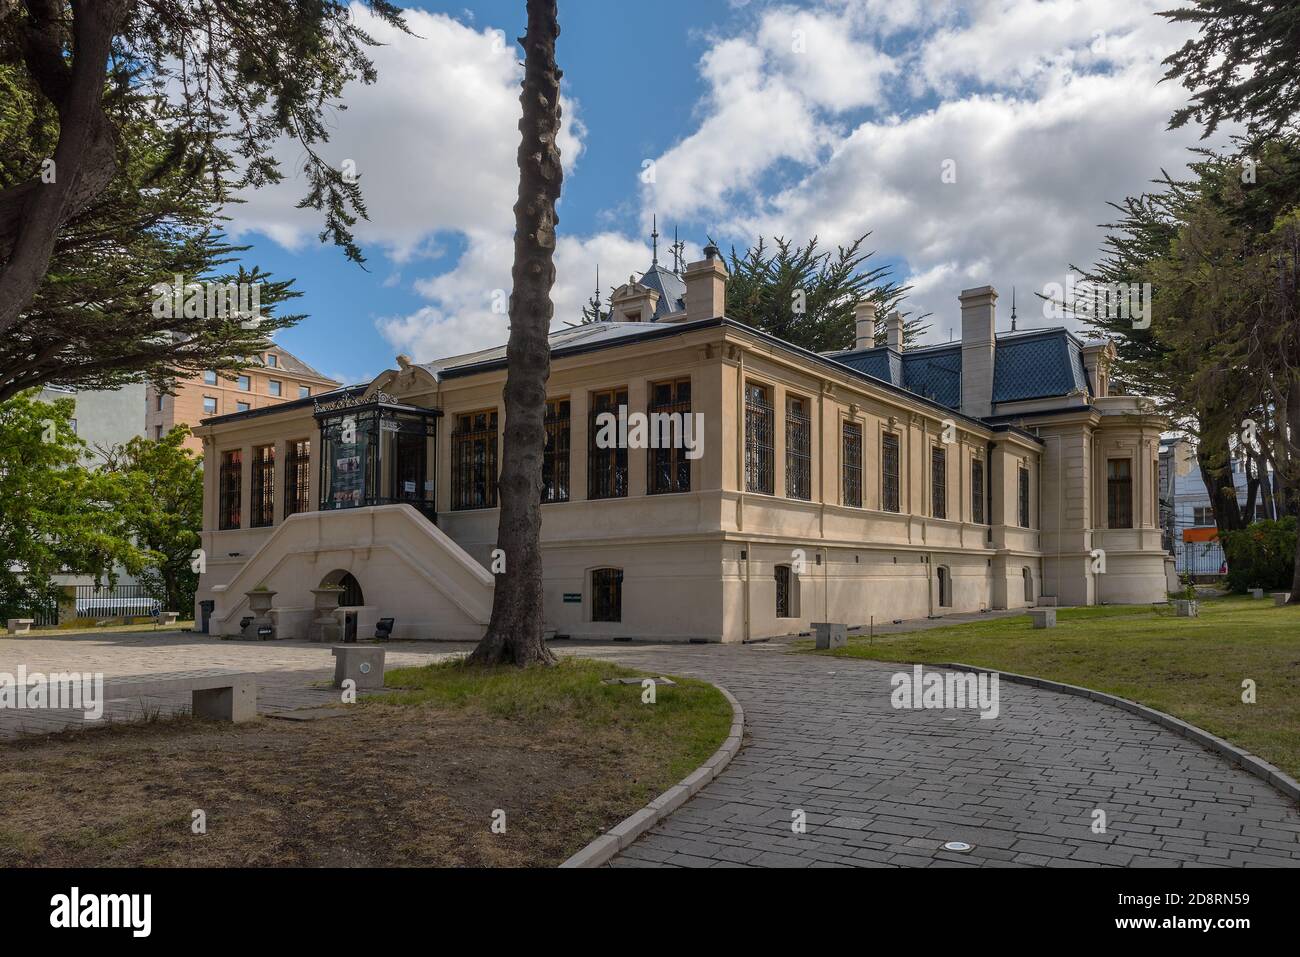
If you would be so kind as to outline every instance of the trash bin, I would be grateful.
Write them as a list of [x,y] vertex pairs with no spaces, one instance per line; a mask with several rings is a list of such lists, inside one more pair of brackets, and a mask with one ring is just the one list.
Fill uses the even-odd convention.
[[210,618],[214,610],[215,604],[215,600],[204,600],[199,603],[201,618],[201,633],[205,634],[209,634],[209,628]]
[[355,644],[357,641],[357,633],[359,612],[350,610],[344,612],[344,636],[343,640],[345,644]]

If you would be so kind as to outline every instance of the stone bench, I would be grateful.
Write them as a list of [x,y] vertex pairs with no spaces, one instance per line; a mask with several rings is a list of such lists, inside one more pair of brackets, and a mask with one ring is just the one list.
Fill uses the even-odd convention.
[[174,611],[163,611],[158,613],[157,618],[157,624],[165,626],[175,625],[179,617],[179,613]]
[[1032,622],[1033,629],[1040,629],[1054,627],[1056,626],[1056,608],[1052,607],[1047,607],[1043,608],[1034,608],[1027,610]]
[[1287,604],[1290,598],[1290,592],[1274,592],[1272,596],[1275,606],[1283,606]]
[[335,665],[334,686],[341,689],[345,680],[350,679],[354,681],[356,690],[367,690],[382,689],[384,685],[385,649],[366,645],[346,644],[333,647],[332,654],[336,660]]
[[10,636],[28,634],[32,625],[34,624],[34,619],[11,618],[7,620],[7,629]]
[[192,710],[195,717],[235,722],[244,722],[256,719],[256,678],[254,674],[215,669],[199,669],[193,671],[132,676],[105,680],[104,700],[114,700],[156,696],[185,692],[191,692]]
[[1264,590],[1261,588],[1249,588],[1249,593],[1253,599],[1262,599],[1264,596]]
[[847,639],[847,624],[841,623],[813,622],[811,626],[815,635],[815,645],[818,650],[831,650],[845,647]]

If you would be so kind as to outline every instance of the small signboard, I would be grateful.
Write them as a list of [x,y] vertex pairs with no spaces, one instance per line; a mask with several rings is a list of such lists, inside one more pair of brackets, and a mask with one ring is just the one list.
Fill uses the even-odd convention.
[[563,598],[563,603],[574,603],[581,604],[582,600],[582,597],[581,593],[564,593]]

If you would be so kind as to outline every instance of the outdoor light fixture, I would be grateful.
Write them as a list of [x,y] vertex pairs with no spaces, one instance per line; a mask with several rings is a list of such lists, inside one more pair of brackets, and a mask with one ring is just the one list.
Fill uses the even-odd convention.
[[951,841],[944,844],[942,849],[950,851],[963,853],[968,852],[973,849],[973,845],[959,841]]

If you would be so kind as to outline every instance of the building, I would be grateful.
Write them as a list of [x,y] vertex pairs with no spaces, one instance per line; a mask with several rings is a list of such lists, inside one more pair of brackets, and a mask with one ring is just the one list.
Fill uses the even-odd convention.
[[[1084,343],[1063,328],[997,333],[995,290],[986,286],[960,294],[962,341],[906,351],[898,314],[883,317],[888,345],[873,346],[877,317],[870,303],[858,306],[858,349],[817,355],[724,317],[726,270],[714,248],[680,275],[655,268],[613,292],[610,320],[554,332],[542,482],[546,623],[558,636],[740,641],[806,631],[813,621],[868,622],[1050,604],[1164,601],[1171,581],[1158,518],[1158,446],[1166,422],[1145,398],[1109,394],[1110,343]],[[327,612],[337,585],[367,632],[379,617],[396,618],[395,638],[481,637],[491,604],[498,515],[496,503],[506,361],[503,347],[419,365],[405,359],[370,383],[205,420],[197,432],[205,448],[205,570],[197,596],[213,634],[239,634],[254,590],[274,591],[272,618],[281,637],[306,637]],[[655,443],[632,417],[699,428]]]
[[[1226,560],[1218,537],[1214,508],[1200,470],[1195,444],[1185,436],[1164,438],[1161,443],[1161,473],[1162,525],[1165,548],[1173,554],[1178,574],[1189,574],[1201,579],[1222,577],[1226,572]],[[1239,505],[1244,509],[1247,503],[1249,482],[1244,463],[1239,457],[1234,457],[1232,464],[1234,485]],[[1277,495],[1265,496],[1262,484],[1251,519],[1258,521],[1276,517],[1271,504],[1277,500]],[[1266,480],[1275,485],[1271,469]]]
[[94,459],[102,462],[107,452],[117,446],[125,445],[132,438],[144,435],[144,416],[142,410],[145,403],[146,386],[141,382],[110,390],[82,390],[51,386],[43,388],[39,397],[44,402],[68,397],[74,400],[73,429],[87,445],[87,450]]
[[[213,370],[178,380],[173,394],[162,393],[152,385],[145,387],[145,434],[156,441],[180,423],[195,426],[205,418],[261,409],[322,394],[338,388],[342,384],[325,376],[282,347],[275,345],[258,358],[254,366],[241,372],[220,372]],[[202,452],[202,441],[192,436],[186,440],[186,445],[197,454]]]

